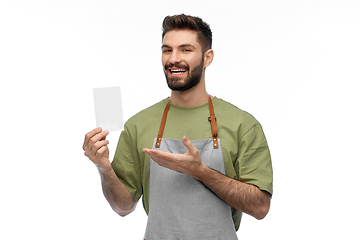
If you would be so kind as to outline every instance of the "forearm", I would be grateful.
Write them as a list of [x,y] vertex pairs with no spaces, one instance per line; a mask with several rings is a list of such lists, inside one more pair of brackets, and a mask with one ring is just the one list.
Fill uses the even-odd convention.
[[259,220],[264,218],[268,212],[270,207],[270,201],[271,197],[269,193],[262,191],[255,186],[238,181],[228,177],[216,171],[204,166],[196,177],[201,182],[220,198],[232,207],[248,214],[254,217]]
[[136,203],[133,199],[131,195],[125,186],[118,178],[112,168],[110,171],[104,172],[99,171],[101,177],[102,185],[103,192],[105,197],[111,206],[114,211],[123,217],[127,215],[133,211],[136,207]]

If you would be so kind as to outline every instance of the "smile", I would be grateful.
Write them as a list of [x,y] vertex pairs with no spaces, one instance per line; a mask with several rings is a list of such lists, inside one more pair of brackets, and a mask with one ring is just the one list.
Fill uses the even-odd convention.
[[178,76],[183,74],[186,73],[187,70],[186,69],[178,68],[169,68],[169,71],[171,75],[175,75]]

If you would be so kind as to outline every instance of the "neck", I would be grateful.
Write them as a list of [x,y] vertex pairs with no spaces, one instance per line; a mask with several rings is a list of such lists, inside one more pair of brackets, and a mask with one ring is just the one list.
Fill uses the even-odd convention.
[[171,96],[171,102],[176,105],[182,107],[195,107],[204,104],[208,102],[208,94],[205,87],[204,80],[203,78],[197,85],[190,89],[186,91],[172,91]]

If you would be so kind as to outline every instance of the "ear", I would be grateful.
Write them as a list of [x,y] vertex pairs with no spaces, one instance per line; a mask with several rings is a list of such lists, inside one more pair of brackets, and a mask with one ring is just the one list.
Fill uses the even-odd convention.
[[204,54],[204,68],[208,67],[212,62],[214,57],[214,53],[212,49],[207,50]]

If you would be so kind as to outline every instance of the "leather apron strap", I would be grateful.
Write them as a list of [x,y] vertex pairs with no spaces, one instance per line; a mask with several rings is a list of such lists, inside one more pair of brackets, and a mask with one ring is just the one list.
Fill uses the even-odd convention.
[[[216,122],[216,118],[215,115],[212,100],[210,94],[209,96],[208,102],[209,104],[209,115],[208,119],[211,125],[212,136],[214,148],[218,148],[218,137],[217,139],[218,134],[218,130]],[[157,148],[159,148],[161,143],[162,138],[167,117],[167,116],[170,106],[171,99],[169,97],[169,100],[164,110],[159,130],[158,135],[155,146]]]
[[155,146],[157,148],[159,148],[161,143],[162,138],[165,125],[167,117],[168,111],[170,107],[170,103],[171,101],[169,97],[169,100],[164,110],[164,111],[161,122],[159,130],[158,135]]
[[209,94],[209,109],[210,117],[207,119],[210,121],[212,133],[212,136],[214,148],[218,148],[218,137],[217,139],[218,134],[218,130],[216,122],[216,119],[212,102],[211,96]]

